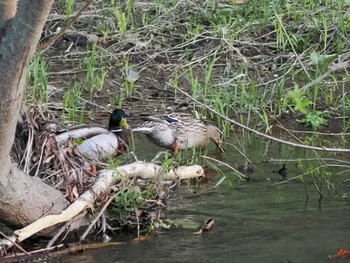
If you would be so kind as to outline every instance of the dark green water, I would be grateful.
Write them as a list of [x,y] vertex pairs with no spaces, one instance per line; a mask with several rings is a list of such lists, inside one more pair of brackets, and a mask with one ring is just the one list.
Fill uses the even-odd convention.
[[[212,188],[220,177],[215,176],[206,184],[202,185],[199,191],[186,184],[180,187],[169,202],[166,217],[175,221],[180,226],[169,230],[158,230],[150,240],[135,244],[131,242],[125,245],[117,247],[108,247],[58,259],[61,262],[97,262],[101,263],[118,262],[250,262],[254,263],[263,262],[289,263],[296,262],[330,262],[327,255],[336,253],[336,248],[350,248],[350,231],[349,227],[350,209],[350,199],[339,196],[332,191],[325,195],[322,201],[318,202],[318,195],[308,179],[307,186],[310,196],[308,201],[302,184],[298,181],[292,181],[285,184],[273,185],[282,179],[271,172],[273,168],[281,167],[279,163],[267,164],[260,161],[273,158],[278,159],[284,159],[300,157],[303,152],[294,150],[290,154],[290,149],[276,144],[271,144],[259,139],[250,137],[245,139],[243,143],[246,153],[255,164],[256,171],[251,182],[238,182],[232,172],[227,172],[227,176],[231,179],[233,186],[225,183],[216,188]],[[232,147],[228,147],[228,152],[221,156],[216,156],[215,148],[210,149],[208,155],[232,164],[243,160],[240,156]],[[193,234],[203,222],[210,217],[214,217],[215,223],[214,228],[210,231],[200,235]],[[342,174],[343,178],[335,178],[334,181],[340,191],[347,190],[347,185],[342,182],[346,174]],[[289,171],[288,178],[298,175],[299,171],[293,164],[286,163]],[[147,144],[143,144],[150,156],[154,155],[152,151],[157,149]],[[350,262],[350,258],[344,258],[335,262]],[[120,241],[117,235],[114,241]]]

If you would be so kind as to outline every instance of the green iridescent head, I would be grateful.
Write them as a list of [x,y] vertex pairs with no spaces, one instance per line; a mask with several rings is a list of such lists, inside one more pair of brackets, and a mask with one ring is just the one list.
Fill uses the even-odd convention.
[[125,111],[121,109],[115,109],[112,113],[110,117],[109,124],[109,130],[118,130],[122,128],[129,128],[129,125],[127,124]]

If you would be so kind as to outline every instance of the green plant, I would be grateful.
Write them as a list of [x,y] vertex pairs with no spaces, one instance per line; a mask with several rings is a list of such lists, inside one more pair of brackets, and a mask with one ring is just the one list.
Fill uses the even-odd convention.
[[65,10],[66,18],[68,19],[72,14],[73,9],[75,2],[75,0],[66,0]]
[[288,91],[288,97],[293,100],[292,101],[294,105],[294,109],[301,112],[302,113],[306,114],[310,111],[308,111],[308,107],[311,103],[311,101],[304,96],[305,92],[300,90],[297,84],[295,84],[293,90]]
[[111,26],[109,22],[110,21],[105,21],[101,26],[97,28],[96,32],[103,38],[106,39],[108,39],[111,34],[112,31]]
[[124,35],[126,32],[129,25],[129,24],[133,24],[134,1],[135,0],[127,0],[126,3],[126,11],[124,11],[113,3],[113,5],[110,10],[112,10],[111,11],[117,20],[117,25],[120,32],[120,33]]
[[125,94],[120,92],[116,95],[109,96],[109,100],[112,107],[113,106],[115,108],[122,108],[123,103],[125,99]]
[[[279,115],[286,110],[286,109],[288,105],[288,100],[287,95],[285,91],[286,70],[288,69],[284,68],[283,76],[281,80],[278,84],[277,91],[277,115]],[[273,90],[274,92],[274,89]]]
[[83,89],[81,85],[77,83],[74,83],[73,87],[68,88],[67,92],[64,95],[62,106],[63,110],[62,119],[63,122],[74,122],[83,123],[84,121],[84,111],[85,105],[81,100],[82,93],[82,89]]
[[195,37],[199,36],[203,29],[203,25],[199,23],[189,23],[188,26],[188,31],[191,35]]
[[[138,73],[134,72],[130,67],[129,63],[129,59],[127,56],[124,60],[124,70],[125,68],[124,77],[124,78],[125,98],[130,99],[134,89],[134,85],[135,79],[136,81],[138,77]],[[136,76],[133,76],[134,75]]]
[[86,89],[88,91],[89,91],[90,96],[90,100],[94,91],[95,72],[96,71],[95,67],[96,59],[95,61],[96,49],[96,45],[95,43],[92,47],[92,49],[90,53],[89,51],[89,55],[87,58],[86,78],[86,84],[87,82]]
[[263,121],[265,129],[265,133],[270,133],[273,131],[271,130],[272,126],[271,127],[269,119],[268,115],[264,109],[261,114],[260,112],[259,114],[258,114],[262,121]]
[[286,46],[287,46],[287,40],[284,33],[283,29],[283,25],[279,22],[279,19],[275,19],[274,21],[274,25],[277,37],[276,38],[276,44],[278,48],[279,49],[283,51],[284,51]]
[[215,63],[217,59],[216,58],[216,51],[213,58],[210,62],[206,67],[205,70],[204,88],[204,95],[207,95],[208,91],[209,93],[209,88],[210,88],[213,76],[213,68]]
[[89,52],[89,56],[87,57],[86,74],[86,83],[85,87],[86,91],[88,91],[90,96],[90,100],[93,96],[95,91],[101,92],[104,86],[105,80],[108,73],[108,71],[103,68],[99,69],[96,68],[96,45],[95,43],[92,47],[91,52]]
[[[104,86],[105,80],[108,73],[109,72],[103,69],[100,69],[96,74],[95,78],[93,82],[93,86],[95,87],[97,91],[101,92]],[[92,93],[90,93],[90,98],[92,95]]]
[[[308,106],[311,104],[311,101],[304,96],[305,92],[300,90],[299,89],[297,85],[295,85],[294,90],[289,91],[288,94],[289,98],[291,98],[293,102],[295,110],[297,110],[306,115],[305,116],[302,120],[298,120],[299,122],[311,127],[316,130],[320,128],[321,125],[323,125],[327,124],[327,119],[325,118],[327,114],[324,112],[318,111],[314,106],[312,110],[310,110]],[[315,101],[314,104],[315,106]]]
[[48,103],[48,84],[47,73],[48,65],[44,58],[43,53],[38,53],[34,58],[32,63],[30,64],[26,73],[26,98],[41,103]]
[[113,202],[111,203],[111,207],[110,211],[113,213],[119,223],[123,224],[127,222],[128,216],[131,212],[135,211],[135,208],[142,205],[143,203],[141,197],[141,191],[140,191],[135,188],[130,188],[125,190],[119,191],[117,196],[115,197]]
[[297,121],[306,125],[307,126],[311,126],[314,130],[318,130],[322,125],[326,125],[328,121],[327,120],[325,117],[325,113],[320,111],[309,111],[311,112],[307,112],[305,116],[301,120],[297,120]]
[[126,224],[131,213],[134,213],[140,206],[145,205],[148,199],[153,199],[157,196],[157,192],[154,187],[150,186],[144,190],[140,190],[140,189],[135,187],[131,187],[127,189],[119,191],[111,204],[110,209],[114,216],[117,220],[120,225]]
[[164,8],[164,0],[156,0],[156,7],[157,13],[158,15],[162,13]]
[[163,172],[167,172],[179,166],[179,156],[182,156],[178,154],[178,155],[174,157],[170,155],[170,153],[166,151],[164,155],[164,158],[162,162],[162,168]]
[[127,27],[127,23],[126,14],[123,12],[117,7],[112,7],[112,9],[111,9],[117,20],[117,23],[119,31],[123,34],[125,34]]
[[189,71],[190,73],[188,77],[192,91],[192,97],[197,98],[198,95],[201,91],[201,85],[199,81],[197,76],[194,76],[192,69],[193,68],[189,68]]

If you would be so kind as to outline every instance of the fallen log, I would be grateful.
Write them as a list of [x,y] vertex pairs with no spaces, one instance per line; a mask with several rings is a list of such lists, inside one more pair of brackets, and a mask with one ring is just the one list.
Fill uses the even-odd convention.
[[178,180],[194,178],[204,176],[204,171],[202,167],[198,165],[186,166],[182,166],[165,172],[162,167],[153,163],[147,163],[138,161],[133,163],[118,167],[114,170],[103,170],[99,172],[97,180],[91,188],[80,195],[78,199],[75,201],[59,214],[51,215],[47,215],[41,218],[21,229],[15,231],[11,237],[0,240],[0,256],[4,255],[6,251],[16,243],[20,242],[45,229],[70,220],[85,210],[86,208],[93,207],[95,200],[100,196],[107,193],[112,184],[123,178],[133,179],[134,178],[151,179],[156,178],[160,180]]

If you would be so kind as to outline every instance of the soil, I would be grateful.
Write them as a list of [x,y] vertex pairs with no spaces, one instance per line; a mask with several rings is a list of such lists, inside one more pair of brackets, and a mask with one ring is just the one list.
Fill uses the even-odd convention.
[[[133,125],[140,123],[140,116],[154,114],[164,114],[175,111],[186,112],[192,112],[194,103],[191,99],[177,92],[169,84],[174,82],[174,70],[187,63],[191,63],[191,59],[201,56],[212,47],[218,44],[215,39],[211,41],[204,38],[191,45],[190,55],[185,58],[179,52],[164,52],[165,48],[173,47],[181,43],[177,37],[168,32],[153,32],[153,42],[160,46],[148,47],[160,50],[150,54],[142,48],[142,44],[147,45],[146,40],[129,34],[124,35],[122,39],[120,35],[104,38],[94,31],[94,26],[90,25],[82,18],[73,28],[46,50],[44,54],[49,64],[48,70],[49,84],[55,87],[60,91],[50,96],[55,109],[62,109],[62,101],[65,93],[75,82],[87,85],[86,76],[86,67],[82,66],[88,58],[88,47],[93,44],[85,35],[91,34],[93,41],[97,41],[95,70],[105,67],[108,71],[102,91],[93,91],[91,98],[89,92],[84,90],[82,96],[84,100],[85,122],[92,123],[105,124],[110,112],[116,107],[118,99],[126,92],[122,84],[125,82],[124,53],[132,54],[128,57],[128,65],[140,73],[137,80],[131,97],[123,100],[122,107],[127,112],[129,122]],[[298,121],[303,117],[299,114],[294,114],[292,110],[277,116],[271,116],[272,125],[272,131],[292,130],[297,131],[314,131]],[[343,118],[330,117],[327,126],[322,126],[319,131],[326,133],[341,133],[343,129]],[[226,58],[220,58],[215,65],[213,76],[221,76],[227,68]],[[205,67],[199,63],[193,66],[192,70],[200,82],[205,78]],[[192,90],[188,79],[183,76],[178,76],[178,87],[191,94]],[[272,78],[272,70],[268,68],[263,68],[257,73],[265,82]],[[231,112],[229,117],[239,121],[246,113]],[[45,31],[54,31],[55,28],[53,22],[49,22]],[[255,52],[253,48],[245,47],[242,52]],[[252,125],[257,121],[253,116],[249,116]],[[184,30],[180,28],[174,28],[177,34]],[[188,46],[182,53],[188,52]],[[265,31],[274,30],[267,27]],[[294,83],[286,84],[292,87]],[[50,37],[42,36],[45,40]],[[151,13],[155,10],[146,10]],[[269,32],[261,32],[268,35]],[[267,48],[266,52],[270,52]]]

